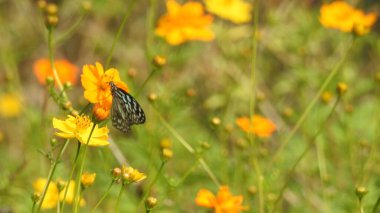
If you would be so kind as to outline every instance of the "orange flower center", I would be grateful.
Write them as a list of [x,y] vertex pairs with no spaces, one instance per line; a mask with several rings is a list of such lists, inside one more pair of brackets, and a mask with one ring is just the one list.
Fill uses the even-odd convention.
[[79,131],[88,129],[91,125],[91,121],[89,117],[85,115],[80,115],[82,116],[77,116],[75,122],[78,132]]

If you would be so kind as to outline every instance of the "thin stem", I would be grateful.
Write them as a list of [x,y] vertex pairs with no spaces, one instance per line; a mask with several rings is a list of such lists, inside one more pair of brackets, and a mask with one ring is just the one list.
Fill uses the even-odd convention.
[[[259,19],[259,0],[256,0],[254,5],[255,5],[253,29],[252,42],[252,56],[251,60],[250,81],[250,88],[252,88],[252,94],[249,96],[250,98],[249,104],[250,118],[253,118],[255,111],[256,88],[257,86],[256,80],[257,50],[257,38]],[[259,211],[260,213],[264,213],[265,202],[264,195],[263,183],[265,179],[262,173],[259,162],[257,158],[257,154],[253,151],[250,156],[251,156],[256,174],[257,183],[258,187]],[[249,139],[252,150],[258,149],[254,146],[255,142],[255,138],[253,134],[249,134]]]
[[[49,28],[48,29],[48,39],[49,57],[51,66],[53,73],[54,78],[60,90],[60,91],[64,91],[64,88],[62,83],[60,79],[57,71],[55,66],[54,59],[54,52],[53,54],[54,49],[53,34],[53,29],[55,29],[51,27]],[[65,92],[63,95],[66,96]]]
[[95,211],[97,208],[103,201],[109,193],[110,190],[113,185],[114,181],[112,180],[111,184],[109,186],[106,191],[101,198],[97,203],[93,209],[92,208],[91,212],[95,212]]
[[164,167],[167,161],[165,160],[164,159],[161,163],[161,164],[156,175],[153,180],[149,185],[145,193],[144,194],[144,195],[140,201],[137,207],[138,208],[142,205],[148,196],[149,196],[152,189],[152,188],[157,181],[158,179],[161,175]]
[[343,56],[330,73],[321,86],[316,94],[310,102],[295,125],[291,130],[290,132],[274,156],[272,160],[272,162],[276,161],[286,145],[292,138],[297,131],[303,123],[310,113],[312,108],[315,106],[318,100],[323,92],[338,72],[346,59],[353,45],[354,40],[352,40],[348,48],[345,52]]
[[215,184],[216,184],[219,188],[221,184],[220,183],[207,164],[202,157],[197,157],[194,148],[176,131],[163,117],[153,105],[154,112],[155,111],[163,125],[173,134],[173,136],[177,138],[177,139],[181,144],[183,146],[192,154],[196,156],[200,163],[203,168],[210,177]]
[[119,38],[123,31],[125,24],[128,19],[129,15],[130,15],[133,8],[135,4],[136,0],[132,0],[127,8],[127,10],[122,21],[114,38],[109,54],[106,61],[106,65],[105,68],[108,68],[110,64],[113,54],[116,44],[119,39]]
[[56,39],[55,43],[58,43],[66,39],[72,35],[81,24],[83,21],[88,15],[88,13],[86,12],[79,17],[79,19],[77,19],[75,23],[72,25],[71,26],[66,32]]
[[274,213],[282,197],[285,190],[288,186],[291,178],[295,171],[298,165],[301,161],[303,159],[313,146],[314,145],[317,138],[325,127],[327,122],[330,118],[335,110],[340,100],[341,95],[340,97],[339,95],[331,110],[329,114],[321,125],[319,125],[319,128],[315,135],[313,137],[308,144],[308,145],[302,153],[297,159],[288,173],[285,184],[284,184],[279,193],[275,202],[274,201],[274,206],[271,212]]
[[[73,165],[73,167],[70,173],[70,175],[67,181],[69,184],[71,180],[73,175],[76,168],[78,156],[80,148],[80,147],[79,145]],[[69,187],[66,187],[65,190],[64,195],[62,200],[65,200],[68,192]],[[61,212],[65,212],[64,211],[65,202],[63,202],[61,206]]]
[[377,213],[378,212],[378,208],[380,205],[380,194],[379,197],[377,199],[372,211],[372,213]]
[[88,146],[89,143],[94,130],[96,126],[96,123],[93,123],[89,136],[87,140],[86,145],[84,148],[82,157],[81,162],[80,169],[77,175],[75,183],[75,187],[76,193],[75,191],[74,208],[74,213],[75,213],[79,210],[78,209],[80,202],[80,188],[81,190],[80,184],[80,180],[83,172],[85,160],[85,158]]
[[125,185],[123,184],[122,183],[117,199],[116,204],[115,213],[118,213],[119,209],[119,205],[121,197],[123,193],[122,194]]
[[45,197],[46,193],[51,181],[56,169],[57,164],[59,163],[61,158],[69,143],[69,139],[68,138],[62,146],[59,152],[57,157],[53,163],[49,172],[47,180],[47,183],[46,183],[42,194],[37,208],[37,212],[41,211],[40,210]]

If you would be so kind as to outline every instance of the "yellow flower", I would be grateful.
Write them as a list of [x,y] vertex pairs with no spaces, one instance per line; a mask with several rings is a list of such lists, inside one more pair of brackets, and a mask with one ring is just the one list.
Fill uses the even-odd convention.
[[230,192],[228,187],[226,186],[221,186],[216,196],[211,192],[209,190],[203,189],[200,190],[197,195],[195,201],[198,206],[201,206],[209,208],[213,208],[215,211],[215,213],[237,213],[239,212],[247,209],[247,207],[242,206],[243,198],[244,197],[240,195],[238,196],[233,196]]
[[374,13],[364,14],[364,12],[355,8],[343,1],[336,1],[329,4],[323,4],[320,10],[320,22],[324,27],[333,29],[337,29],[343,32],[350,32],[355,33],[358,35],[362,35],[367,34],[372,26],[373,26],[377,19],[377,15]]
[[[63,201],[64,196],[66,189],[67,188],[63,188],[59,193],[58,187],[56,182],[52,181],[51,181],[45,195],[45,197],[41,206],[42,209],[48,209],[53,208],[57,206],[58,201]],[[34,190],[39,193],[42,194],[45,186],[48,180],[44,178],[40,178],[35,181],[34,180],[33,186]],[[71,180],[69,186],[66,196],[65,201],[66,202],[70,204],[72,203],[74,197],[75,189],[75,181]],[[83,198],[81,198],[80,204],[82,207],[85,203],[85,202]]]
[[209,41],[214,39],[214,35],[210,27],[213,21],[213,17],[204,13],[204,9],[202,5],[198,2],[193,2],[191,1],[181,5],[174,0],[167,0],[166,5],[167,9],[167,13],[160,18],[155,33],[159,36],[165,38],[167,42],[171,45],[178,45],[191,40]]
[[[44,209],[54,208],[57,204],[59,196],[59,192],[57,186],[55,182],[51,181],[45,195],[45,197],[42,203],[41,208]],[[35,191],[35,192],[39,192],[41,194],[43,193],[46,182],[47,184],[47,179],[41,178],[40,178],[33,182],[33,187]]]
[[17,94],[13,93],[7,93],[9,94],[4,94],[0,95],[0,116],[7,118],[17,117],[21,113],[22,109],[22,104],[21,97]]
[[92,65],[85,65],[83,68],[83,74],[81,75],[81,79],[82,85],[84,89],[84,97],[90,102],[95,104],[93,111],[98,120],[104,120],[109,114],[111,108],[112,102],[112,98],[111,89],[109,83],[111,81],[119,88],[127,92],[129,91],[128,87],[125,83],[120,80],[119,73],[116,69],[112,68],[104,71],[103,66],[97,62],[96,66]]
[[122,173],[123,179],[129,183],[138,182],[145,179],[146,177],[146,175],[145,174],[138,171],[138,170],[131,167],[127,167],[123,166],[122,169]]
[[252,5],[242,0],[204,0],[206,5],[206,9],[210,12],[224,19],[230,20],[231,21],[236,24],[249,22],[251,19],[251,15]]
[[81,179],[81,183],[84,187],[88,187],[92,185],[94,183],[96,175],[96,173],[83,173]]
[[[76,138],[81,144],[86,144],[92,128],[93,128],[93,123],[87,116],[83,115],[74,117],[75,116],[68,115],[68,118],[65,120],[60,120],[53,117],[53,127],[61,131],[55,133],[56,136],[69,139],[70,138]],[[107,127],[100,127],[100,128],[96,125],[91,136],[91,138],[88,144],[90,146],[104,146],[109,144],[108,139],[108,133],[109,131]]]
[[254,115],[251,120],[247,117],[241,117],[236,120],[236,124],[245,132],[248,133],[252,133],[260,137],[266,138],[271,136],[276,129],[276,127],[274,123],[268,119],[258,115]]

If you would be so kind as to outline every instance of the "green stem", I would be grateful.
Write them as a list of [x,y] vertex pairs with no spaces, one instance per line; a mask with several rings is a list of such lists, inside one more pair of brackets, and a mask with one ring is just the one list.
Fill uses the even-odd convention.
[[153,108],[162,123],[173,135],[181,144],[183,146],[192,154],[195,156],[196,156],[200,163],[203,168],[210,177],[215,184],[216,184],[219,188],[221,184],[220,183],[207,164],[202,157],[197,157],[194,148],[176,131],[163,117],[153,105],[152,106]]
[[127,20],[128,20],[129,15],[130,15],[133,8],[135,4],[136,0],[132,0],[127,8],[127,10],[122,21],[122,22],[119,27],[112,44],[109,55],[108,56],[106,61],[106,65],[105,68],[108,68],[110,64],[113,54],[116,44],[119,39],[119,38],[122,33]]
[[321,125],[319,125],[319,128],[315,135],[313,137],[308,144],[308,145],[302,153],[297,159],[288,173],[285,184],[284,184],[279,193],[275,202],[274,201],[274,206],[271,212],[274,213],[275,213],[277,207],[279,203],[282,198],[283,194],[285,190],[288,186],[291,178],[295,171],[298,165],[301,161],[311,149],[315,143],[315,142],[317,138],[325,127],[326,127],[327,122],[330,118],[335,110],[340,100],[341,95],[340,97],[339,95],[331,110],[329,114]]
[[86,154],[88,146],[89,143],[94,130],[96,126],[96,123],[93,123],[90,133],[83,151],[81,162],[80,169],[76,177],[75,185],[75,189],[74,206],[74,213],[76,213],[78,210],[80,203],[80,191],[81,187],[80,186],[80,182],[84,167],[85,159]]
[[39,212],[41,208],[43,202],[48,188],[54,174],[58,163],[59,163],[62,156],[69,143],[69,139],[68,138],[62,146],[59,152],[57,157],[53,163],[49,172],[47,180],[47,183],[46,183],[42,194],[37,208],[37,212]]
[[380,205],[380,194],[379,197],[377,199],[372,211],[372,213],[377,213],[378,212],[378,208]]
[[[73,165],[73,167],[70,173],[70,175],[67,181],[67,183],[70,183],[71,180],[75,170],[76,169],[77,161],[81,145],[80,147],[79,145],[75,158]],[[66,187],[65,190],[64,195],[62,200],[65,200],[68,192],[69,187]],[[65,202],[63,202],[61,206],[61,212],[65,212],[64,211]]]
[[[249,97],[250,97],[249,108],[250,114],[250,118],[253,118],[255,112],[256,86],[257,88],[256,77],[257,53],[257,38],[259,19],[259,0],[256,0],[254,6],[255,4],[254,19],[253,27],[252,46],[252,56],[251,60],[250,81],[250,86],[252,93]],[[257,150],[257,147],[254,147],[255,143],[255,138],[253,134],[249,134],[249,139],[252,152],[250,156],[251,156],[256,175],[257,182],[258,188],[259,212],[264,213],[265,202],[264,195],[264,186],[263,188],[265,178],[264,177],[261,170],[259,161],[257,158],[257,153],[253,150]]]
[[149,185],[145,193],[144,194],[143,198],[141,199],[137,207],[138,208],[143,204],[146,199],[150,194],[152,188],[158,179],[161,175],[165,164],[166,164],[166,162],[164,159],[161,163],[161,164],[157,173],[153,180]]
[[88,15],[87,11],[86,13],[82,14],[82,16],[80,16],[80,18],[76,20],[76,22],[72,25],[71,26],[66,32],[56,39],[55,43],[57,44],[58,43],[66,39],[72,35],[81,24],[83,21]]
[[91,212],[94,213],[97,208],[103,201],[109,193],[110,190],[114,182],[113,179],[111,183],[109,186],[106,191],[101,198],[97,203],[94,208],[92,208]]
[[119,209],[119,205],[121,197],[123,193],[122,194],[125,185],[123,184],[122,184],[118,195],[116,204],[115,213],[118,213]]
[[276,161],[286,145],[292,138],[297,131],[303,123],[309,114],[310,114],[311,110],[316,104],[321,95],[325,90],[328,85],[338,72],[346,59],[353,45],[354,39],[349,45],[348,49],[345,51],[344,55],[336,65],[332,71],[330,73],[321,86],[316,94],[310,102],[309,104],[298,120],[294,127],[293,127],[288,135],[274,156],[272,160],[272,162]]

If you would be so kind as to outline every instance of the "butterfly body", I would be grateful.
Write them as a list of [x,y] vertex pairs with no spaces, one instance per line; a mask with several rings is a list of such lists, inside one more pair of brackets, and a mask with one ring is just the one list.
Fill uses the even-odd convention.
[[111,88],[112,100],[111,117],[112,115],[112,125],[117,129],[125,133],[126,133],[130,130],[130,126],[136,124],[141,124],[145,123],[146,118],[143,110],[137,101],[130,94],[123,90],[119,88],[111,81],[109,84]]

